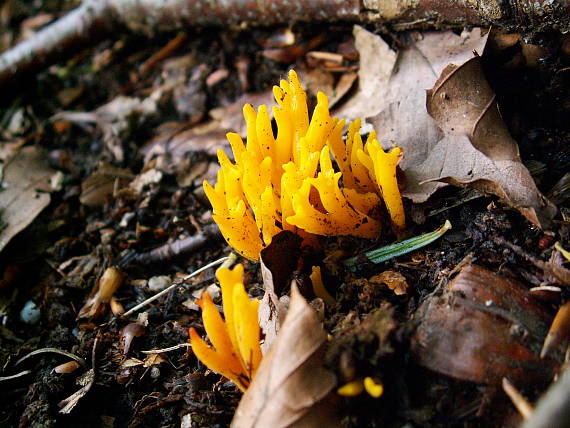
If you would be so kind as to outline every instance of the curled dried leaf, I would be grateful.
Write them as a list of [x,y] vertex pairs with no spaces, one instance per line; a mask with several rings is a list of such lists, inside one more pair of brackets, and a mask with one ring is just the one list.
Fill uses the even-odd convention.
[[331,407],[327,405],[326,398],[336,384],[335,375],[323,366],[323,347],[328,337],[315,312],[300,294],[295,285],[292,290],[290,307],[279,334],[268,354],[264,356],[256,376],[249,388],[244,395],[237,409],[231,426],[235,428],[270,427],[274,428],[305,425],[311,427],[325,426],[332,427],[340,426],[340,422]]

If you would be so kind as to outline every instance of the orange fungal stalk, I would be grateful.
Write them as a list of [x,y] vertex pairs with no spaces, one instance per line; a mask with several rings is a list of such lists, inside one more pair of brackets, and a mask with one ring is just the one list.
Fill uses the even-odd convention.
[[[326,94],[318,92],[317,104],[310,120],[305,93],[295,73],[292,69],[289,73],[289,81],[281,80],[280,85],[274,87],[274,95],[278,105],[272,108],[278,131],[275,137],[273,133],[267,106],[260,106],[257,113],[250,104],[245,105],[243,111],[247,126],[247,146],[238,134],[232,133],[227,134],[234,156],[234,164],[221,149],[218,156],[221,167],[216,185],[212,187],[208,182],[204,182],[205,192],[213,207],[213,216],[227,242],[240,254],[252,260],[258,260],[261,249],[270,243],[274,235],[282,230],[320,235],[349,235],[372,238],[380,232],[380,221],[372,214],[383,199],[394,226],[399,229],[405,228],[404,211],[396,177],[396,167],[402,152],[397,148],[386,154],[372,132],[364,145],[359,133],[360,119],[349,124],[347,138],[343,140],[344,121],[330,116]],[[337,169],[330,158],[333,154]]]
[[249,298],[243,284],[243,265],[236,265],[235,269],[221,268],[215,272],[221,286],[225,323],[208,293],[206,293],[197,302],[202,310],[202,317],[205,330],[212,346],[208,345],[200,336],[193,327],[189,332],[191,345],[194,353],[199,360],[212,370],[232,380],[242,391],[246,390],[254,376],[262,357],[260,343],[260,329],[258,321],[258,300]]

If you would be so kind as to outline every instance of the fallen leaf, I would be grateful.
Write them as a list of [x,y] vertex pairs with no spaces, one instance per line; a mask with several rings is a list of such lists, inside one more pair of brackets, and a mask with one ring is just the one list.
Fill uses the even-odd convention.
[[301,237],[289,231],[282,231],[273,237],[271,244],[262,250],[260,254],[260,263],[265,293],[260,303],[258,314],[259,323],[264,337],[261,347],[264,355],[268,352],[278,334],[287,312],[289,301],[285,294],[287,286],[290,282],[293,272],[296,268],[301,246]]
[[124,161],[123,142],[131,133],[157,112],[157,99],[161,95],[158,91],[150,96],[143,99],[134,97],[118,96],[111,101],[91,112],[79,112],[63,111],[51,117],[52,122],[57,122],[62,120],[84,126],[90,124],[96,124],[101,131],[103,135],[102,139],[107,148],[118,162]]
[[[507,204],[516,208],[530,221],[539,226],[542,222],[551,220],[557,209],[545,199],[538,190],[531,175],[521,161],[517,144],[512,138],[501,117],[494,93],[484,78],[483,71],[478,57],[474,57],[458,67],[451,64],[444,70],[432,89],[427,91],[427,110],[446,135],[439,143],[446,146],[446,151],[453,156],[453,160],[435,160],[435,165],[424,163],[425,169],[440,172],[439,180],[462,184],[469,183],[479,190],[497,195]],[[465,152],[459,157],[458,146],[471,151],[472,156]]]
[[327,335],[315,312],[299,293],[296,286],[292,286],[291,301],[288,313],[279,335],[268,354],[264,356],[253,382],[243,396],[237,409],[231,424],[233,428],[269,427],[276,428],[295,426],[314,427],[340,427],[340,420],[335,413],[333,406],[326,400],[336,383],[335,375],[323,366],[323,353]]
[[144,363],[144,367],[151,367],[155,365],[158,365],[162,363],[167,362],[167,360],[164,354],[150,354],[145,358]]
[[539,354],[552,317],[542,305],[532,298],[531,294],[522,284],[475,265],[467,265],[448,285],[442,295],[433,295],[424,302],[416,314],[417,329],[412,339],[412,355],[419,364],[437,372],[459,379],[482,383],[496,384],[506,377],[518,383],[527,384],[550,380],[558,363],[553,360],[540,358]]
[[[520,161],[517,148],[500,117],[492,92],[472,52],[482,53],[488,37],[477,28],[458,35],[452,32],[413,33],[407,44],[399,51],[395,63],[391,58],[395,55],[381,38],[356,26],[354,32],[361,62],[358,92],[337,113],[350,119],[358,117],[368,118],[380,136],[382,144],[387,150],[393,143],[402,148],[404,156],[400,165],[406,174],[406,188],[402,194],[417,203],[425,202],[437,189],[448,184],[467,185],[498,196],[507,204],[516,208],[532,222],[538,224],[554,216],[555,210],[540,193],[528,171]],[[429,96],[427,109],[425,90],[431,87]],[[428,109],[434,113],[434,119],[428,114]],[[471,113],[468,117],[462,117],[465,112]]]
[[333,93],[329,101],[329,107],[332,108],[347,94],[352,87],[358,76],[356,72],[347,72],[342,74],[338,81],[336,85]]
[[409,286],[405,277],[399,272],[388,270],[374,276],[368,280],[372,283],[384,284],[388,286],[396,295],[402,295],[406,294]]
[[124,188],[133,178],[132,173],[128,170],[114,167],[105,163],[101,163],[96,171],[86,178],[81,185],[81,189],[80,202],[87,206],[99,206],[105,204],[115,191]]
[[172,94],[173,99],[173,103],[180,116],[186,118],[190,124],[195,124],[201,121],[205,114],[206,108],[207,97],[204,86],[204,82],[209,71],[209,67],[203,64],[194,67],[190,72],[190,77],[182,84],[174,87]]
[[134,180],[129,183],[129,187],[139,194],[142,194],[143,188],[152,184],[158,184],[162,180],[163,174],[162,172],[156,169],[152,168],[136,176]]
[[358,86],[356,94],[337,111],[338,115],[353,119],[361,117],[366,118],[378,114],[383,108],[386,101],[385,96],[390,86],[390,81],[396,63],[397,55],[380,36],[376,35],[357,25],[353,29],[356,48],[360,54],[360,68],[358,72]]
[[0,188],[0,253],[12,238],[29,225],[50,202],[49,192],[54,191],[54,179],[61,174],[53,170],[48,166],[46,154],[35,146],[23,147],[15,154],[6,152],[6,156],[10,159],[4,167],[4,172]]
[[174,159],[183,157],[185,154],[193,152],[204,152],[213,155],[217,154],[218,149],[222,148],[227,150],[229,146],[226,136],[227,129],[216,121],[212,121],[194,127],[176,134],[168,141],[168,152]]
[[334,77],[332,73],[319,68],[309,68],[307,69],[300,69],[298,72],[299,80],[302,82],[306,92],[312,94],[316,97],[319,92],[323,92],[330,100],[334,94]]

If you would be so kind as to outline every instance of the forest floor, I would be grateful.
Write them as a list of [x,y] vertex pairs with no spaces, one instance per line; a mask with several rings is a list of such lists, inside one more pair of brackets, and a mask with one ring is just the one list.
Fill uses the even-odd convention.
[[[356,92],[355,77],[360,65],[351,25],[334,24],[234,30],[213,28],[147,38],[128,34],[101,43],[19,85],[15,94],[3,99],[0,114],[1,148],[12,154],[30,151],[23,177],[31,170],[43,170],[56,182],[46,207],[29,206],[35,220],[4,247],[0,261],[0,375],[17,377],[0,381],[0,421],[6,426],[34,427],[67,426],[129,427],[228,426],[242,394],[232,383],[205,368],[186,346],[189,327],[202,327],[201,314],[193,300],[215,281],[213,267],[185,282],[181,278],[229,253],[230,247],[216,234],[207,234],[213,213],[202,187],[203,180],[216,181],[218,148],[228,149],[225,132],[243,127],[242,103],[269,102],[272,88],[292,68],[298,70],[312,97],[316,86],[345,90],[337,102],[339,107]],[[337,301],[324,310],[324,328],[332,336],[324,362],[340,379],[351,380],[356,373],[374,376],[384,384],[384,396],[335,397],[337,413],[345,426],[394,427],[517,426],[521,419],[493,374],[513,375],[520,390],[532,403],[544,392],[552,378],[533,374],[531,358],[501,370],[474,365],[494,363],[484,355],[465,362],[466,370],[436,369],[465,357],[461,350],[418,357],[413,350],[418,323],[430,317],[417,311],[425,301],[443,294],[463,266],[474,264],[521,284],[525,291],[537,286],[523,320],[537,303],[550,320],[568,296],[565,286],[529,260],[530,256],[544,262],[551,261],[555,241],[570,249],[568,179],[570,154],[568,114],[570,109],[569,84],[570,40],[557,34],[542,34],[530,43],[496,34],[482,58],[484,74],[496,94],[503,118],[541,192],[553,199],[559,214],[542,230],[498,198],[468,187],[445,186],[420,205],[404,201],[408,218],[407,237],[433,231],[449,220],[453,226],[441,239],[420,250],[377,264],[364,264],[354,273],[341,268],[341,260],[397,240],[389,225],[377,240],[331,237],[320,240],[328,288]],[[178,279],[181,286],[125,318],[115,316],[107,304],[91,314],[80,314],[99,278],[110,266],[118,266],[125,278],[113,301],[114,311],[128,310]],[[4,19],[11,30],[3,38],[4,49],[26,32],[54,19],[56,10],[29,7]],[[206,233],[205,245],[150,257],[149,250]],[[246,268],[248,289],[253,297],[263,294],[259,264],[241,259]],[[68,351],[85,363],[69,373],[54,373],[54,368],[71,359],[56,350]],[[61,402],[86,385],[90,385],[67,414],[61,413]],[[378,276],[387,271],[397,275],[404,292],[397,294]],[[24,320],[20,313],[29,300],[39,307],[39,320]],[[395,50],[409,34],[383,33],[384,40]],[[492,327],[476,336],[482,343],[504,340]],[[143,327],[125,350],[125,332],[136,322]],[[390,320],[371,326],[363,322],[379,312]],[[508,344],[501,357],[513,356],[515,344]],[[446,323],[430,326],[446,335]],[[529,339],[525,344],[536,353],[536,343]],[[485,371],[484,382],[470,381]],[[487,314],[500,325],[501,314]],[[560,355],[544,365],[559,365]],[[352,83],[337,87],[344,76]],[[471,307],[459,316],[473,316]],[[45,350],[20,361],[34,350]],[[152,354],[142,352],[155,349],[166,351]],[[316,297],[306,288],[305,298]]]

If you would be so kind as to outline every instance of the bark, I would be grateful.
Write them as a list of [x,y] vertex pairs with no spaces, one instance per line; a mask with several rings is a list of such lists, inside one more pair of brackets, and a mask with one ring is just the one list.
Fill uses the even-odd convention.
[[496,28],[528,34],[552,29],[567,33],[570,29],[570,3],[565,0],[396,0],[157,0],[85,0],[81,6],[27,40],[0,55],[0,86],[5,86],[23,75],[37,72],[54,63],[66,60],[83,47],[91,46],[104,37],[110,37],[125,27],[138,33],[151,34],[156,32],[210,25],[225,27],[232,26],[239,28],[250,25],[262,26],[300,22],[328,22],[337,21],[385,25],[396,31],[413,28],[437,28],[492,25]]
[[86,1],[78,8],[74,10],[28,39],[11,48],[0,55],[0,86],[5,86],[13,82],[16,77],[22,77],[27,74],[36,72],[50,65],[64,60],[74,55],[80,49],[91,46],[109,34],[114,24],[110,18],[110,12],[104,0],[99,1]]

